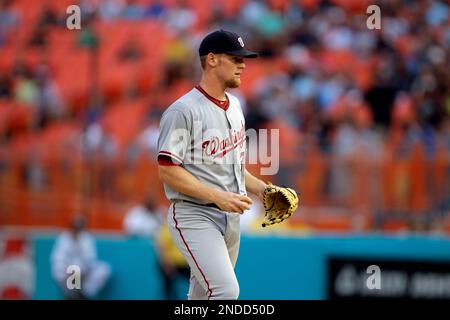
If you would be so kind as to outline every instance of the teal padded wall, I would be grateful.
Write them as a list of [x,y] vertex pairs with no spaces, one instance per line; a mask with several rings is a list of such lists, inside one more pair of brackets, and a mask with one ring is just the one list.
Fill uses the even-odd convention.
[[[341,256],[359,258],[400,259],[410,259],[422,261],[450,261],[450,239],[445,237],[421,236],[350,235],[344,236],[333,235],[297,237],[293,236],[255,236],[243,235],[236,269],[236,273],[240,284],[240,299],[259,299],[263,300],[280,299],[326,299],[327,261],[329,256],[337,257]],[[107,236],[95,234],[99,258],[106,260],[112,265],[113,275],[110,281],[98,298],[103,299],[162,299],[162,284],[157,265],[154,246],[150,240],[140,239],[131,239],[121,235]],[[33,237],[36,270],[35,299],[58,299],[62,297],[50,275],[50,252],[55,239],[55,235],[37,235]],[[179,295],[185,298],[187,291],[187,282],[178,282]]]

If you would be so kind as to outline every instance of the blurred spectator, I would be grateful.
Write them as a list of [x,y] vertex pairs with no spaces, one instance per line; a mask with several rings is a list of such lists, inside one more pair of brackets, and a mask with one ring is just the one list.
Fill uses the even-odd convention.
[[16,80],[16,78],[21,77],[31,77],[33,73],[32,68],[29,64],[25,62],[24,57],[24,52],[22,51],[20,52],[19,52],[17,56],[14,57],[13,64],[11,72],[12,80]]
[[128,0],[123,13],[123,17],[130,20],[136,20],[141,19],[143,18],[146,11],[146,10],[145,6],[141,3],[139,3],[135,0]]
[[37,111],[38,113],[37,120],[39,128],[45,127],[46,124],[53,121],[61,119],[64,114],[64,105],[57,85],[50,73],[49,67],[45,64],[42,64],[37,67],[35,77],[39,91],[38,92]]
[[[349,196],[358,189],[355,184],[354,186],[357,162],[363,159],[368,163],[376,163],[376,161],[381,159],[383,149],[381,137],[373,130],[369,127],[356,124],[353,119],[349,118],[342,120],[338,126],[335,134],[332,151],[335,161],[331,164],[330,189],[331,194],[342,199]],[[373,181],[370,181],[368,188],[373,187]]]
[[182,78],[189,77],[191,74],[193,65],[192,61],[193,57],[193,51],[191,45],[190,40],[185,33],[179,32],[176,37],[170,39],[166,47],[164,52],[165,66],[165,79],[164,83],[168,88],[177,81]]
[[247,106],[245,113],[244,113],[246,121],[246,126],[247,130],[251,129],[258,130],[264,128],[265,125],[268,120],[268,118],[262,111],[258,104],[259,101],[255,98],[252,98],[247,101],[246,107]]
[[444,23],[449,18],[450,10],[448,3],[445,3],[445,1],[432,1],[429,6],[426,12],[425,16],[426,20],[429,25],[434,26]]
[[126,1],[124,0],[105,0],[100,3],[98,10],[98,13],[101,19],[106,21],[110,21],[121,17],[126,7]]
[[98,46],[100,41],[94,29],[88,25],[88,26],[84,27],[79,34],[78,39],[78,44],[79,46],[88,48],[92,49],[96,49]]
[[38,28],[45,28],[58,25],[58,21],[59,19],[57,15],[53,9],[47,4],[42,8],[42,10],[37,24]]
[[[55,280],[63,292],[65,299],[94,299],[104,287],[112,274],[111,268],[108,263],[98,260],[95,241],[92,235],[86,230],[85,219],[80,216],[76,216],[71,223],[70,230],[66,231],[59,235],[52,250],[51,257],[51,261],[52,275]],[[81,272],[81,284],[80,289],[69,289],[67,283],[68,278],[70,275],[67,271],[68,266],[77,266]]]
[[137,41],[135,36],[130,36],[124,44],[121,49],[119,53],[119,60],[122,61],[136,61],[141,59],[144,57],[144,53],[141,48],[138,42]]
[[158,230],[156,241],[161,273],[163,278],[164,292],[166,300],[185,300],[186,298],[180,297],[178,294],[177,285],[179,280],[184,282],[187,287],[190,277],[190,268],[184,257],[179,250],[173,241],[166,221]]
[[187,282],[189,281],[190,273],[189,267],[182,254],[181,254],[173,241],[166,223],[163,218],[162,210],[158,210],[152,198],[147,198],[146,202],[134,206],[126,213],[123,226],[126,233],[131,236],[136,236],[155,240],[158,259],[158,266],[163,280],[164,292],[164,298],[170,300],[175,300],[179,299],[176,284],[180,276]]
[[159,135],[159,118],[149,114],[149,118],[144,127],[144,128],[137,138],[137,141],[136,141],[139,153],[144,153],[149,152],[156,155],[157,149],[157,143]]
[[193,9],[188,6],[187,0],[177,0],[175,5],[169,9],[165,15],[164,20],[168,28],[172,32],[179,32],[188,31],[194,26],[197,21],[197,14]]
[[14,87],[14,92],[15,100],[18,102],[29,104],[33,106],[36,105],[39,98],[39,88],[37,84],[35,79],[24,75],[17,77]]
[[294,107],[293,102],[293,97],[289,88],[289,76],[283,72],[276,72],[258,81],[254,88],[255,93],[259,99],[259,107],[264,116],[269,119],[273,119],[276,117],[281,117],[283,121],[294,121],[290,115],[290,113]]
[[[342,199],[349,196],[357,190],[355,175],[357,174],[356,166],[361,160],[365,163],[375,163],[381,160],[383,153],[382,137],[373,129],[373,118],[371,110],[364,101],[361,93],[356,90],[351,90],[343,96],[330,109],[329,115],[336,124],[336,128],[332,138],[331,149],[334,161],[330,164],[330,191],[332,195]],[[370,181],[368,189],[373,186],[374,181]]]
[[98,121],[94,119],[92,123],[88,126],[82,136],[82,146],[83,150],[88,156],[92,157],[96,155],[100,155],[104,161],[115,159],[117,155],[118,151],[118,143],[114,136],[110,133],[105,130],[104,125]]
[[20,12],[17,11],[11,8],[10,6],[12,2],[11,0],[2,0],[0,3],[0,48],[4,46],[8,41],[10,36],[13,32],[15,30],[19,27],[20,22]]
[[[293,186],[294,184],[295,175],[299,154],[299,149],[301,145],[302,136],[295,126],[286,121],[281,116],[272,119],[267,123],[266,127],[268,130],[268,154],[264,155],[266,157],[270,154],[271,163],[267,165],[275,169],[277,164],[279,164],[278,172],[276,172],[274,184],[279,185]],[[259,142],[260,148],[265,141],[262,138]],[[279,140],[274,139],[278,136]],[[278,150],[278,154],[274,152]]]
[[160,0],[154,0],[148,5],[146,10],[145,11],[145,17],[150,18],[155,18],[157,19],[162,18],[167,10],[167,7],[164,1]]
[[255,24],[252,26],[265,38],[271,39],[281,36],[286,27],[285,17],[282,13],[275,10],[263,10],[260,15],[255,20]]
[[54,11],[47,5],[44,5],[41,12],[37,22],[33,30],[34,30],[29,41],[29,45],[34,46],[47,46],[47,32],[51,26],[58,26],[58,17]]
[[163,219],[162,215],[158,209],[153,199],[149,197],[142,204],[138,204],[132,207],[126,212],[125,217],[123,224],[124,230],[129,235],[142,237],[149,238],[154,238],[162,223]]
[[264,15],[266,15],[269,11],[265,1],[255,0],[250,0],[245,3],[240,12],[241,18],[250,28],[255,28],[259,21],[262,21]]
[[79,4],[81,11],[82,19],[86,19],[89,21],[94,17],[98,17],[102,15],[99,13],[101,6],[101,5],[106,4],[106,1],[101,1],[101,2],[89,0],[79,0]]
[[320,89],[317,97],[319,106],[322,110],[323,113],[328,113],[330,108],[339,98],[345,91],[348,87],[348,78],[343,74],[338,73],[333,76],[327,77],[324,73],[322,76],[320,85]]
[[20,18],[20,14],[17,10],[13,9],[11,5],[14,1],[10,0],[3,0],[1,1],[0,2],[0,26],[2,26],[2,29],[9,27],[16,26],[19,22]]
[[11,98],[12,94],[12,83],[11,78],[7,75],[5,74],[1,74],[0,77],[0,98]]
[[48,170],[44,167],[43,162],[38,151],[32,149],[26,156],[23,168],[22,176],[25,187],[31,190],[41,190],[47,188],[49,180],[48,174]]

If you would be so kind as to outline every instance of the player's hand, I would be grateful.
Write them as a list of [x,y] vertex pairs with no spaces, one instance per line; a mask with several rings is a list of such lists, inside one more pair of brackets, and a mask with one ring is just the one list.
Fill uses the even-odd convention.
[[214,202],[221,210],[231,212],[236,212],[242,214],[246,210],[250,209],[252,203],[252,199],[247,196],[234,193],[230,192],[221,191],[217,191],[215,195],[215,200]]

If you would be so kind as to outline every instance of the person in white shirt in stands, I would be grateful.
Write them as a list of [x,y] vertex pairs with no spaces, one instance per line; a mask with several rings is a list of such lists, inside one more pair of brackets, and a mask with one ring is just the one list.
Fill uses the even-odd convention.
[[148,238],[148,237],[153,238],[158,231],[163,221],[163,217],[159,210],[156,207],[152,199],[148,198],[144,203],[136,205],[128,210],[125,217],[123,226],[126,233],[131,236],[136,236]]
[[[112,273],[110,265],[108,263],[98,260],[95,241],[91,234],[85,230],[86,226],[85,219],[80,216],[76,216],[71,223],[71,230],[64,232],[57,238],[51,254],[51,266],[52,276],[59,285],[63,292],[65,299],[95,299],[97,295],[106,284]],[[79,289],[68,286],[68,277],[73,276],[73,272],[68,271],[68,266],[77,266],[81,272],[81,284]]]

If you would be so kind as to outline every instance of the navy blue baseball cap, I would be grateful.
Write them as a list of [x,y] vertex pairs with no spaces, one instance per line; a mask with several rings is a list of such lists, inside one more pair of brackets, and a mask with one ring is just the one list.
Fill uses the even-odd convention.
[[242,38],[237,34],[233,32],[220,29],[209,34],[203,39],[200,45],[199,50],[199,55],[202,56],[206,55],[209,53],[224,53],[229,54],[234,56],[238,56],[248,58],[256,58],[258,55],[258,53],[244,49],[244,43]]

